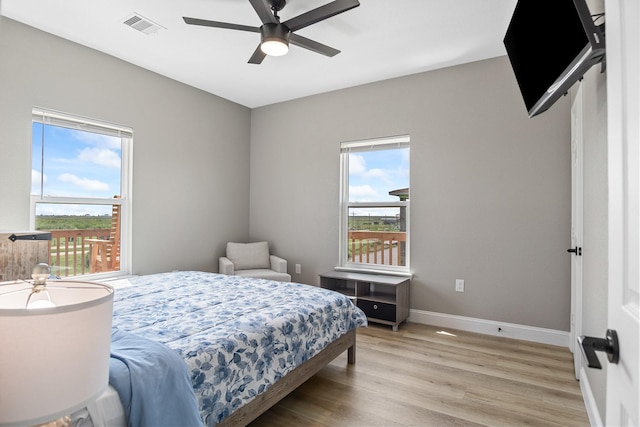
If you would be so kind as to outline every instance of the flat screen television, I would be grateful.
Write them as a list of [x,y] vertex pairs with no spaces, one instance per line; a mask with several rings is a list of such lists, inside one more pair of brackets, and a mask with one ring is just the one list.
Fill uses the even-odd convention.
[[533,117],[547,110],[580,79],[589,68],[602,60],[605,53],[605,43],[601,28],[595,25],[585,0],[518,0],[504,39],[504,44],[529,115]]

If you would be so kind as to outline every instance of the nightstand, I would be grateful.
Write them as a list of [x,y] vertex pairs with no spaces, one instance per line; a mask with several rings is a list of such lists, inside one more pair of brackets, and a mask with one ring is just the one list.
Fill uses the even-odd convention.
[[357,306],[364,311],[369,321],[382,324],[391,325],[394,332],[398,330],[398,325],[407,319],[409,315],[409,292],[410,278],[380,274],[369,274],[340,271],[330,271],[319,275],[321,287],[339,292],[352,298]]

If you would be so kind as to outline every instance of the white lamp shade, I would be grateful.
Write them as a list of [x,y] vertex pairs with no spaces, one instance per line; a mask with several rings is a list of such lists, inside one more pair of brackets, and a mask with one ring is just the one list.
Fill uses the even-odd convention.
[[0,284],[0,390],[0,426],[30,425],[47,422],[72,413],[84,407],[103,393],[108,384],[113,303],[113,289],[109,286],[97,283],[63,281],[49,281],[46,288],[55,307],[26,309],[26,301],[32,287],[27,283]]

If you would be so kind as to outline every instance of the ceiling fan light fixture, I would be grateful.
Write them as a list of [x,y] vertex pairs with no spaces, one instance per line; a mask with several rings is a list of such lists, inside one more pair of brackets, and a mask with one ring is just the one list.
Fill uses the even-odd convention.
[[285,55],[288,51],[288,45],[285,41],[281,40],[264,40],[261,45],[261,50],[266,54],[270,56],[281,56]]
[[261,28],[262,39],[261,44],[261,49],[266,55],[273,56],[283,56],[289,51],[289,29],[285,26],[281,24],[270,24],[264,24]]

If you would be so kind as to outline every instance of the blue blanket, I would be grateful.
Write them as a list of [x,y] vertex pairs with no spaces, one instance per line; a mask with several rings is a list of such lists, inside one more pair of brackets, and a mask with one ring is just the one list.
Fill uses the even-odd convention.
[[123,331],[115,331],[112,335],[109,382],[118,392],[127,417],[129,427],[192,426],[202,426],[202,422],[191,383],[190,375],[184,360],[173,351],[164,345]]

